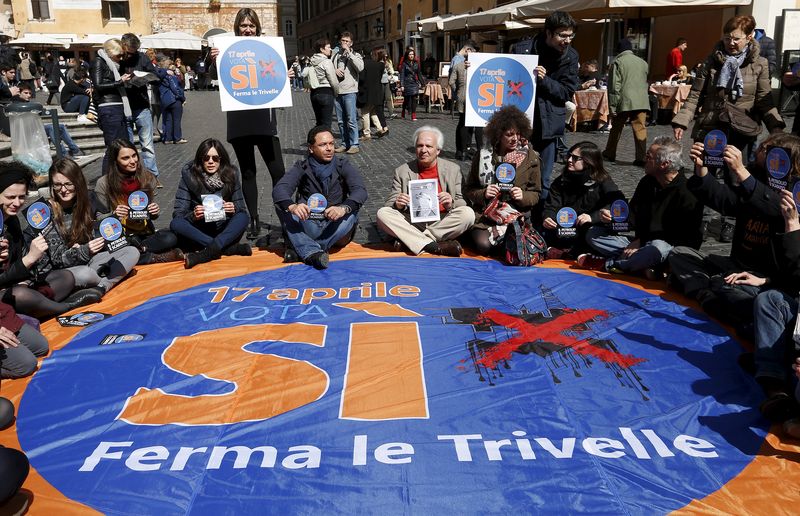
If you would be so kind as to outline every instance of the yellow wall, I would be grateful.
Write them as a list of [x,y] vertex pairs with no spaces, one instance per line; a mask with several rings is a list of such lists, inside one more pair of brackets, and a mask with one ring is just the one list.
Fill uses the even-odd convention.
[[113,21],[103,22],[101,10],[79,9],[52,9],[52,2],[50,14],[52,20],[40,21],[30,21],[29,1],[25,0],[12,0],[13,13],[16,29],[20,35],[27,33],[53,33],[58,34],[65,33],[90,34],[104,33],[109,34],[118,34],[129,32],[140,34],[151,34],[150,11],[145,0],[129,0],[131,21]]

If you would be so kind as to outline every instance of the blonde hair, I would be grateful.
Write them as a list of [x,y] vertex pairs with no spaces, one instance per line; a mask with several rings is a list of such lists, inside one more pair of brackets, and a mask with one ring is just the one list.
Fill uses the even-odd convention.
[[106,53],[109,57],[115,57],[123,54],[123,50],[121,41],[117,38],[112,38],[103,42],[103,48]]

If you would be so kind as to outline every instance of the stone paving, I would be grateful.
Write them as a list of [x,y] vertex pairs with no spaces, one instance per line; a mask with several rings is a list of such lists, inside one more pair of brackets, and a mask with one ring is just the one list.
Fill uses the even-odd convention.
[[[361,153],[347,156],[363,173],[370,197],[361,211],[355,241],[364,244],[376,244],[381,242],[381,236],[375,226],[375,215],[389,193],[394,168],[413,157],[413,131],[421,125],[430,124],[442,130],[445,136],[445,147],[441,157],[453,160],[455,151],[454,136],[457,119],[446,113],[426,113],[421,109],[416,122],[395,118],[388,121],[390,131],[386,136],[362,142]],[[189,92],[183,119],[183,133],[189,143],[181,145],[156,144],[157,160],[164,188],[158,191],[157,200],[161,206],[162,216],[155,222],[158,228],[168,227],[182,166],[193,158],[197,145],[205,138],[214,136],[225,142],[226,134],[226,116],[220,111],[218,94],[214,92]],[[306,155],[306,132],[315,124],[308,93],[293,92],[293,107],[278,109],[278,124],[286,169]],[[626,127],[619,145],[616,164],[607,164],[614,179],[629,199],[643,173],[643,169],[632,165],[634,151],[631,129]],[[264,234],[269,231],[271,247],[280,243],[279,225],[271,200],[271,179],[262,160],[258,159],[259,210]],[[567,145],[584,140],[591,141],[604,148],[608,134],[585,132],[567,134]],[[703,246],[703,251],[728,254],[730,244],[720,244],[714,239],[712,235]],[[670,126],[661,125],[648,128],[648,140],[660,135],[672,134]],[[92,185],[100,175],[100,161],[86,167],[85,172]],[[460,162],[462,170],[466,175],[469,166],[468,162]],[[690,141],[686,137],[684,144],[688,155]],[[556,164],[555,177],[560,171],[562,164]],[[232,148],[227,144],[231,157],[235,159]]]

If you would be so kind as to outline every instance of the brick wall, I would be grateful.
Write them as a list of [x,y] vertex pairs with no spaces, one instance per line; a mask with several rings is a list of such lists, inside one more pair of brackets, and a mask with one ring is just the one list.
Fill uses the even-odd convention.
[[154,31],[170,31],[177,30],[201,36],[209,29],[217,27],[232,31],[235,17],[240,8],[249,7],[256,11],[262,26],[262,33],[267,36],[278,36],[278,12],[276,0],[259,2],[237,2],[233,5],[222,1],[219,7],[211,8],[208,1],[200,0],[192,2],[174,2],[159,0],[153,0],[152,5],[152,22]]

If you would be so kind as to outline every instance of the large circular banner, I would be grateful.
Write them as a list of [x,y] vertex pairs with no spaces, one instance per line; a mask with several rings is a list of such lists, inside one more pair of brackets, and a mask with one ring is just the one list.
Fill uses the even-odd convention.
[[67,497],[109,514],[191,514],[300,513],[465,513],[572,512],[582,507],[595,513],[661,513],[679,509],[720,489],[750,463],[764,439],[766,423],[752,409],[760,399],[757,386],[735,365],[740,346],[705,316],[635,288],[563,270],[514,267],[473,259],[382,258],[338,261],[322,272],[301,264],[244,275],[159,297],[88,327],[43,363],[22,398],[16,431],[37,472]]
[[537,62],[537,56],[472,53],[470,57],[470,66],[468,70],[466,126],[484,126],[495,112],[505,106],[515,106],[533,118],[535,91],[535,83],[533,72]]
[[223,111],[242,110],[257,108],[291,106],[291,99],[284,48],[282,38],[268,37],[227,37],[214,40],[221,50],[217,58],[220,84],[220,95]]

